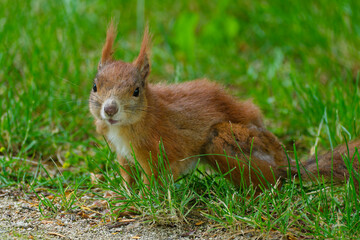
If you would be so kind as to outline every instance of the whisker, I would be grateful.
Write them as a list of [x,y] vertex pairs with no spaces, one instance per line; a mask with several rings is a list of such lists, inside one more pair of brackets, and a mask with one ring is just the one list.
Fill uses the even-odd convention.
[[102,105],[98,102],[95,102],[91,101],[89,102],[95,106],[93,107],[100,108],[101,106]]
[[80,87],[80,85],[73,82],[60,76],[54,76],[57,78],[63,81],[65,81],[75,86]]
[[56,102],[65,103],[80,103],[84,104],[90,102],[87,100],[72,100],[64,99],[60,99],[55,102],[58,103]]

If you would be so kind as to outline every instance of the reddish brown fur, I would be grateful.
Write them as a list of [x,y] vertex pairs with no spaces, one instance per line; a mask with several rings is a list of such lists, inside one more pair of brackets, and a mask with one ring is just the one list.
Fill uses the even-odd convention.
[[148,58],[149,52],[149,47],[151,40],[151,35],[150,37],[148,26],[145,29],[143,39],[138,57],[137,58],[134,62],[134,65],[138,68],[140,73],[143,79],[144,78],[145,79],[150,72],[150,63]]
[[[130,167],[126,159],[131,157],[128,150],[132,147],[136,157],[147,175],[152,175],[151,165],[158,166],[159,142],[163,142],[170,168],[175,179],[196,165],[198,157],[191,157],[199,155],[208,155],[201,158],[212,166],[224,173],[231,171],[226,177],[239,186],[242,182],[256,185],[266,183],[257,172],[261,172],[267,181],[273,185],[279,178],[285,178],[287,174],[288,161],[281,145],[275,136],[264,128],[260,111],[254,104],[249,101],[242,102],[238,101],[225,92],[219,85],[204,79],[174,85],[148,84],[146,80],[150,70],[148,57],[149,35],[146,30],[139,55],[133,63],[128,63],[110,60],[115,29],[111,25],[108,31],[107,39],[103,49],[102,65],[99,69],[95,82],[98,90],[90,94],[90,109],[96,120],[97,131],[107,137],[110,143],[117,152],[120,163],[129,171]],[[121,110],[114,118],[106,116],[102,112],[103,105],[110,99],[114,99]],[[330,176],[329,165],[329,153],[319,158],[320,173],[326,176]],[[335,154],[336,172],[336,178],[340,178],[347,174],[340,154]],[[305,166],[315,175],[314,161],[310,160]],[[351,155],[355,152],[355,147],[360,147],[360,141],[351,143]],[[122,174],[126,181],[131,181],[131,177],[123,170]],[[134,98],[134,92],[138,89],[140,94]],[[344,147],[339,147],[339,152],[344,153]],[[110,120],[117,120],[116,124],[110,124]],[[156,166],[153,172],[157,178]],[[223,157],[224,152],[231,157]]]
[[[344,163],[344,159],[352,162],[352,168],[355,172],[360,173],[359,155],[360,151],[360,140],[336,147],[333,152],[328,152],[318,157],[318,162],[316,161],[316,157],[312,156],[309,160],[304,163],[305,168],[308,172],[301,174],[306,178],[310,178],[318,176],[318,172],[322,176],[326,176],[331,177],[331,174],[333,174],[333,179],[336,181],[341,181],[349,178],[349,173],[346,168],[347,163]],[[359,184],[356,180],[355,184]]]
[[[288,166],[286,155],[280,143],[275,136],[264,128],[250,124],[246,125],[240,124],[235,124],[221,123],[214,126],[212,136],[206,145],[206,153],[224,154],[237,158],[231,158],[223,156],[215,155],[207,157],[211,166],[216,169],[219,167],[221,172],[225,173],[231,171],[226,177],[237,185],[241,185],[243,181],[247,186],[251,182],[255,185],[261,184],[267,186],[266,181],[274,185],[279,177],[286,177],[286,172],[281,170]],[[266,178],[265,182],[262,175]],[[228,165],[224,164],[228,161]]]
[[114,40],[116,35],[116,29],[112,20],[108,29],[105,43],[102,50],[102,55],[100,63],[102,65],[106,64],[108,62],[112,61],[113,47]]

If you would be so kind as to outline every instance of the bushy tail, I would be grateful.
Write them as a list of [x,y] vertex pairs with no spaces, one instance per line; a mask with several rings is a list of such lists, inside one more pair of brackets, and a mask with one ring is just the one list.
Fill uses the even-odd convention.
[[[312,180],[320,176],[332,181],[337,182],[347,180],[352,177],[358,191],[360,176],[360,162],[359,164],[360,156],[360,140],[349,143],[338,146],[334,150],[318,156],[313,156],[307,161],[303,162],[303,167],[301,167],[301,177],[304,179],[308,179]],[[292,174],[297,174],[298,172],[297,167],[292,167],[291,170]]]

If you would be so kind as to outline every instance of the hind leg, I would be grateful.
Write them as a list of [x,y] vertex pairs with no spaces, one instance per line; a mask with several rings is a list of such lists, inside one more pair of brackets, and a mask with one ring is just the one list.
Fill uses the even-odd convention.
[[207,162],[214,168],[224,174],[230,171],[231,172],[225,176],[237,186],[245,185],[248,186],[252,183],[255,187],[261,185],[266,187],[270,184],[274,185],[279,178],[284,176],[287,172],[281,170],[281,166],[286,167],[287,163],[286,156],[279,142],[275,136],[263,128],[252,125],[246,126],[241,124],[221,123],[213,126],[207,143],[204,148],[206,154],[211,154],[207,156]]

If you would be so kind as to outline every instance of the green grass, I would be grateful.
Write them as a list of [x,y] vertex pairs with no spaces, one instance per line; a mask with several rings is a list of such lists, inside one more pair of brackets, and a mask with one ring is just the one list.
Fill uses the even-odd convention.
[[[195,172],[174,183],[170,176],[165,186],[153,185],[150,192],[139,180],[134,189],[128,190],[121,186],[114,155],[108,148],[103,139],[95,134],[95,128],[87,104],[107,25],[112,17],[119,23],[116,57],[132,62],[138,52],[144,24],[148,21],[154,37],[152,53],[152,71],[149,81],[181,82],[205,76],[226,86],[231,93],[242,99],[252,98],[263,111],[267,126],[285,143],[289,156],[294,156],[292,150],[295,142],[299,160],[311,155],[310,149],[328,149],[360,135],[359,49],[360,41],[360,3],[354,0],[306,2],[300,1],[242,1],[235,4],[231,1],[179,1],[175,3],[160,1],[20,1],[3,0],[0,5],[0,187],[21,186],[30,191],[45,187],[61,200],[59,205],[47,200],[39,193],[43,208],[53,214],[79,207],[77,198],[93,188],[90,179],[90,172],[103,172],[107,179],[98,185],[102,190],[111,189],[126,197],[119,206],[112,202],[112,210],[119,208],[136,210],[146,219],[160,223],[189,221],[190,216],[198,216],[220,227],[230,228],[235,231],[246,228],[265,234],[277,233],[301,237],[334,238],[359,237],[360,227],[359,217],[360,207],[351,181],[341,187],[322,183],[300,187],[292,182],[280,189],[274,188],[256,197],[252,188],[239,191],[217,174],[209,174],[203,170]],[[140,193],[145,191],[150,197],[142,199]],[[68,191],[75,193],[69,198]]]

